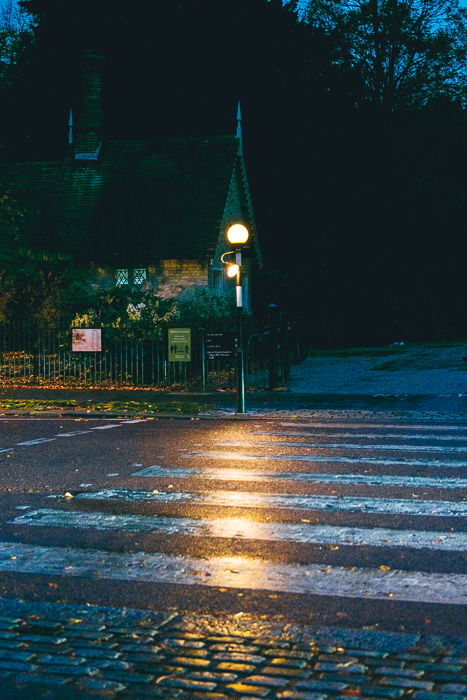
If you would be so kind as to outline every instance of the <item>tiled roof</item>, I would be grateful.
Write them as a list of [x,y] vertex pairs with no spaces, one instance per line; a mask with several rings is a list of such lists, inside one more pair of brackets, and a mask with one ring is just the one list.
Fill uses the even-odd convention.
[[0,164],[0,189],[9,191],[25,211],[27,224],[38,238],[60,247],[68,246],[83,259],[117,264],[121,261],[149,264],[159,259],[205,258],[212,255],[215,250],[230,181],[236,160],[238,141],[231,136],[208,138],[179,138],[142,141],[111,141],[104,144],[99,160],[95,162],[76,161],[11,163]]

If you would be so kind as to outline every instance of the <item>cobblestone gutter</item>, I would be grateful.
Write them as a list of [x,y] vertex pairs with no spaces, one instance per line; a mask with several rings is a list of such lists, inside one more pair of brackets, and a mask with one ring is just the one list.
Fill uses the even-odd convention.
[[3,698],[80,698],[90,696],[129,698],[201,698],[216,700],[227,698],[286,698],[294,700],[321,700],[354,696],[368,698],[410,698],[414,700],[460,700],[467,697],[467,640],[463,639],[340,628],[298,626],[266,621],[240,613],[233,616],[205,616],[51,603],[30,603],[18,600],[2,600],[0,604],[0,676]]
[[396,420],[400,422],[409,422],[413,421],[434,422],[440,421],[465,423],[467,419],[466,411],[446,411],[404,410],[396,411],[392,410],[382,411],[373,410],[341,409],[316,410],[312,409],[285,409],[263,410],[249,409],[247,414],[235,414],[234,409],[228,410],[216,409],[200,413],[199,417],[232,418],[240,420],[264,419],[269,420],[275,419],[299,421],[300,419],[307,420],[335,421],[337,420],[362,422],[379,421],[383,423]]

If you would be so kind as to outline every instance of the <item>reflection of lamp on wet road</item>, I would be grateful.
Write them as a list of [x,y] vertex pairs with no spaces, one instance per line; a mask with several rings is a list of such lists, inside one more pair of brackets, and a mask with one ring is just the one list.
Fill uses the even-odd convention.
[[[243,343],[243,303],[241,277],[242,257],[241,247],[248,242],[249,236],[249,230],[242,224],[236,223],[229,227],[226,234],[228,242],[234,247],[234,250],[224,253],[221,257],[221,261],[227,265],[227,276],[231,278],[236,278],[237,333],[238,331],[236,354],[237,352],[237,413],[245,413],[245,363]],[[235,264],[230,264],[225,261],[225,256],[235,254]]]

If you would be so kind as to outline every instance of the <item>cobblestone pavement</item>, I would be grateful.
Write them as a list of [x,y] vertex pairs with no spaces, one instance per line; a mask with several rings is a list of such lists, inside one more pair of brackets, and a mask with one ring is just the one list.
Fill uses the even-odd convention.
[[415,700],[460,700],[467,697],[467,640],[453,638],[326,627],[318,628],[267,621],[240,613],[233,616],[201,616],[88,606],[2,600],[0,604],[0,675],[3,698],[80,698],[86,696],[124,697],[199,698],[218,700],[229,697],[248,698],[285,698],[296,700],[320,700],[356,696],[368,698],[411,698]]
[[334,421],[338,420],[349,421],[387,421],[396,420],[400,422],[411,422],[415,421],[428,422],[434,421],[467,423],[467,415],[465,411],[450,411],[400,410],[392,411],[370,410],[359,410],[351,409],[347,410],[333,409],[324,410],[304,409],[285,409],[261,410],[249,409],[246,414],[235,414],[234,410],[222,410],[216,409],[200,414],[201,417],[236,418],[241,420],[256,419],[277,419]]

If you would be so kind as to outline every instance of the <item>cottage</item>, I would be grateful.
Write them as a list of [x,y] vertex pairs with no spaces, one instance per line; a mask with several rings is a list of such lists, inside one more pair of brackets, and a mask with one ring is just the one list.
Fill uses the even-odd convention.
[[150,289],[163,297],[175,297],[189,286],[205,285],[224,293],[233,288],[224,273],[221,256],[228,248],[225,238],[226,227],[235,222],[244,222],[251,234],[242,277],[245,308],[251,308],[250,278],[253,268],[262,264],[243,155],[240,107],[237,116],[236,136],[110,140],[106,139],[102,105],[101,57],[88,52],[83,65],[83,99],[76,121],[71,110],[68,126],[68,148],[63,161],[6,163],[0,164],[0,189],[9,192],[24,210],[26,223],[37,241],[52,249],[69,251],[78,264],[89,270],[90,284],[103,289],[116,285]]

